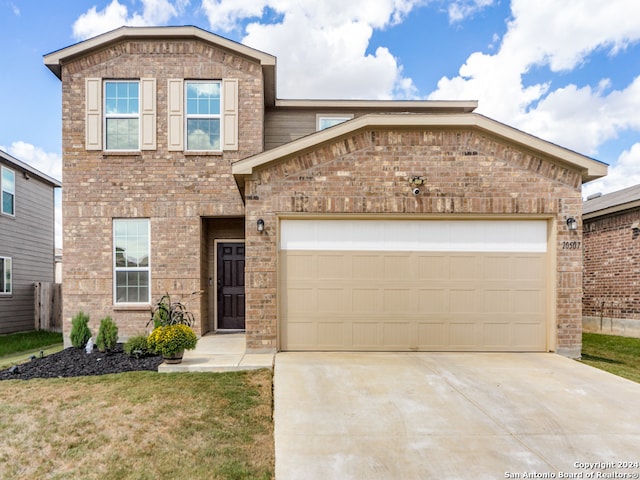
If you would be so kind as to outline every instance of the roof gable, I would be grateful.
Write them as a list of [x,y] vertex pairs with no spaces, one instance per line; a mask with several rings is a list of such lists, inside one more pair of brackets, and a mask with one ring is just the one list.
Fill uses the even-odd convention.
[[243,176],[252,174],[254,169],[296,155],[305,150],[313,148],[341,137],[351,135],[359,130],[375,128],[426,128],[468,127],[483,131],[527,149],[541,154],[557,162],[580,172],[583,183],[599,178],[607,174],[607,165],[603,163],[523,132],[496,121],[475,113],[445,113],[443,114],[375,114],[365,115],[318,132],[273,149],[236,162],[232,166],[232,171],[239,183],[243,183]]
[[124,26],[119,28],[53,52],[44,56],[44,64],[61,80],[61,70],[64,63],[114,43],[130,39],[144,39],[181,38],[196,39],[208,43],[237,55],[256,61],[262,66],[265,83],[265,103],[272,106],[275,102],[275,73],[276,57],[225,38],[194,26],[144,27],[132,27]]

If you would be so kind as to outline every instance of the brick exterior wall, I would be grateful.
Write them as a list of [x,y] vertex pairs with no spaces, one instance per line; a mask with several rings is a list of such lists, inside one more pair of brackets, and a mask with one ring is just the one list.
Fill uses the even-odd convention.
[[[421,214],[454,218],[458,215],[481,215],[540,216],[556,219],[556,245],[550,245],[549,255],[556,255],[556,351],[568,356],[579,357],[581,348],[582,251],[563,249],[564,242],[581,242],[581,230],[569,232],[565,223],[568,216],[579,218],[581,214],[581,174],[535,156],[476,131],[462,130],[390,130],[362,131],[319,147],[313,150],[261,168],[246,185],[246,233],[247,251],[246,274],[247,346],[253,350],[273,350],[277,348],[277,215],[290,213],[311,214],[329,213],[355,215],[391,213],[412,215]],[[419,197],[411,194],[410,176],[426,176],[427,183]],[[263,234],[256,233],[257,218],[263,218],[267,227]]]
[[[62,65],[63,150],[64,280],[63,329],[68,339],[72,317],[82,310],[90,315],[92,331],[97,334],[100,319],[108,315],[117,322],[121,338],[143,332],[149,317],[149,309],[115,308],[113,297],[113,243],[112,220],[116,218],[149,218],[151,227],[151,256],[152,302],[168,291],[175,299],[189,299],[188,306],[197,319],[196,331],[201,331],[203,317],[207,311],[206,275],[201,275],[201,258],[207,257],[202,224],[202,217],[244,216],[244,207],[230,168],[231,162],[262,151],[264,107],[262,70],[259,64],[197,40],[153,40],[146,39],[120,42]],[[198,155],[167,151],[167,82],[169,78],[200,79],[238,78],[239,82],[239,150],[222,154]],[[157,79],[157,150],[128,155],[85,150],[85,77],[99,77],[105,79],[135,79],[150,77]],[[191,293],[203,290],[203,294],[192,298]]]
[[640,210],[636,209],[584,221],[584,284],[583,312],[585,316],[640,320],[640,234],[631,229],[632,222],[640,220]]

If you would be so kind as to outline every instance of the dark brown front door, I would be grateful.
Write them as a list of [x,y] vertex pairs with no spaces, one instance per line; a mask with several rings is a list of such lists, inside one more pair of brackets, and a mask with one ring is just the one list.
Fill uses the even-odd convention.
[[245,301],[244,278],[245,248],[244,243],[218,243],[217,252],[217,303],[218,329],[245,329]]

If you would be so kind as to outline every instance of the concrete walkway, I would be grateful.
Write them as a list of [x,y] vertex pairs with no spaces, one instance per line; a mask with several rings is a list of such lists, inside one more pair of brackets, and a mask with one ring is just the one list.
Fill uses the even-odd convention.
[[182,363],[173,365],[163,363],[158,368],[158,372],[213,372],[247,370],[262,368],[273,368],[274,360],[274,354],[250,354],[246,353],[245,333],[224,333],[207,335],[199,339],[195,350],[189,350],[185,351]]
[[[275,440],[277,480],[352,479],[484,479],[510,478],[638,478],[640,457],[640,385],[554,354],[426,353],[278,353],[275,366]],[[614,474],[633,475],[626,477],[605,476]]]

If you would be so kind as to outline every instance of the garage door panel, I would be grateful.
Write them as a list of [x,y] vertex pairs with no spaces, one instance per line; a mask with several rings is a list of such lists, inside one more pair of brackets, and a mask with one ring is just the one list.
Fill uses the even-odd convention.
[[541,257],[525,256],[519,256],[514,258],[515,265],[514,268],[514,280],[533,280],[544,281],[544,266]]
[[384,291],[383,312],[388,313],[410,313],[416,311],[415,304],[415,299],[413,295],[414,292],[411,289],[408,288],[404,289],[385,289]]
[[419,313],[427,314],[430,313],[443,313],[448,311],[448,290],[441,288],[436,289],[419,289]]
[[381,324],[377,322],[358,322],[352,324],[351,327],[353,342],[353,348],[369,350],[370,349],[374,350],[379,348],[381,344]]
[[351,312],[355,314],[368,314],[380,312],[382,309],[382,289],[362,289],[354,288],[351,292],[351,306],[352,304]]
[[382,345],[387,348],[396,350],[401,349],[411,348],[415,345],[414,323],[407,321],[405,322],[397,322],[393,323],[385,322],[383,325]]
[[382,279],[384,274],[384,259],[376,254],[377,255],[370,255],[359,254],[354,252],[351,257],[352,277],[354,280],[363,279]]
[[524,322],[513,323],[514,341],[526,347],[533,349],[541,342],[544,341],[545,332],[539,322],[532,322],[528,323]]
[[[357,220],[348,229],[335,220],[329,234],[323,230],[324,221],[315,221],[308,225],[312,229],[296,227],[296,236],[284,229],[280,255],[280,330],[281,348],[287,350],[378,350],[544,351],[546,347],[547,276],[546,222],[535,222],[538,226],[524,229],[531,238],[512,232],[515,222],[501,223],[500,235],[496,233],[495,222],[478,221],[472,230],[455,222],[391,221],[368,224],[365,236]],[[469,248],[468,252],[451,250],[451,245]],[[407,227],[390,233],[389,229],[406,223]],[[459,239],[458,235],[471,235],[475,238]],[[518,251],[518,245],[525,245],[525,251]]]
[[287,304],[289,313],[294,314],[317,311],[316,292],[314,288],[290,288],[283,299]]
[[456,281],[473,281],[478,280],[478,260],[476,256],[467,256],[461,255],[459,256],[451,256],[450,261],[450,272],[449,279]]
[[283,340],[287,344],[310,348],[318,345],[317,326],[312,320],[305,322],[288,322],[285,329],[282,330]]
[[343,322],[319,322],[317,325],[317,332],[318,344],[323,345],[329,348],[343,348],[347,343],[345,337],[345,331],[348,326]]
[[316,260],[318,273],[317,278],[329,280],[336,279],[343,279],[349,276],[349,264],[347,263],[348,259],[346,259],[344,254],[324,254],[318,256]]
[[351,310],[350,302],[346,299],[348,292],[340,288],[318,288],[316,292],[317,294],[317,311],[320,313],[340,313]]
[[460,289],[452,288],[449,292],[449,312],[456,314],[468,313],[466,314],[475,313],[478,309],[477,292],[475,289]]
[[512,344],[512,328],[510,322],[487,322],[482,325],[482,339],[481,344],[486,346],[487,349],[503,349]]
[[447,324],[443,321],[438,322],[418,322],[418,349],[427,350],[437,350],[442,348],[446,345],[449,345],[448,328]]
[[475,347],[477,345],[476,338],[476,322],[451,322],[449,325],[449,345],[454,348],[463,349],[467,349],[471,347]]
[[484,266],[483,271],[485,280],[492,281],[510,281],[513,277],[513,258],[508,255],[502,255],[498,256],[492,255],[487,255],[484,260]]
[[399,255],[384,255],[384,275],[383,280],[390,282],[397,281],[405,282],[415,277],[415,268],[411,262],[411,257],[409,253]]
[[543,293],[540,289],[533,289],[531,290],[514,290],[515,304],[514,313],[519,315],[526,314],[532,314],[536,315],[544,313],[544,309],[545,305]]
[[433,280],[444,281],[449,280],[450,277],[449,272],[449,256],[442,254],[434,254],[430,255],[420,255],[418,258],[418,280],[425,281]]
[[301,252],[300,254],[288,256],[282,258],[282,273],[292,282],[303,280],[313,280],[317,277],[316,262],[316,256],[308,252]]
[[487,313],[499,314],[504,313],[509,313],[513,312],[512,291],[505,289],[500,290],[488,289],[483,289],[482,293],[484,297],[483,300],[484,312]]

